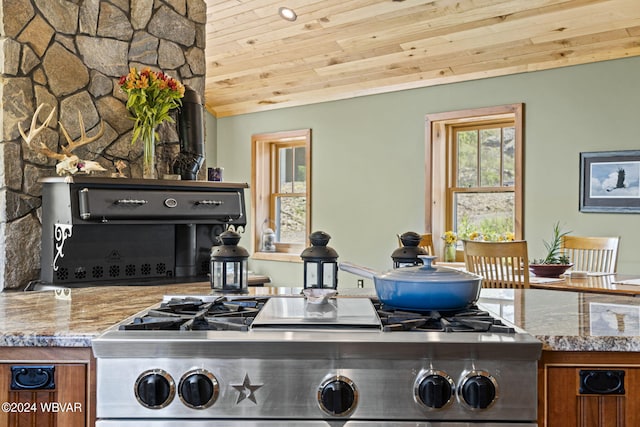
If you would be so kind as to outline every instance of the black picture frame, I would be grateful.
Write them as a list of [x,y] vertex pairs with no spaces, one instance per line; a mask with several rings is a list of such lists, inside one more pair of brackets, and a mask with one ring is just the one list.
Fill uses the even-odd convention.
[[640,150],[629,150],[627,151],[586,152],[580,153],[580,193],[579,208],[580,212],[611,213],[640,213]]

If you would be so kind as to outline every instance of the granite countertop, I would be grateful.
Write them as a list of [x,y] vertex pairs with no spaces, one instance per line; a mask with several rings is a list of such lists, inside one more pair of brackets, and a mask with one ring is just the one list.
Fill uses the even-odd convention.
[[69,289],[69,295],[53,290],[46,290],[29,292],[5,291],[0,293],[0,346],[48,346],[71,347],[91,347],[91,339],[109,327],[130,316],[160,301],[164,295],[175,294],[207,294],[212,292],[208,281],[188,284],[153,286],[101,286]]
[[[72,289],[68,293],[50,290],[28,292],[8,291],[0,292],[0,346],[36,346],[91,347],[91,339],[120,321],[160,302],[164,295],[202,295],[211,293],[209,282],[155,286],[101,286]],[[619,351],[640,352],[640,298],[587,293],[534,289],[519,290],[505,289],[483,289],[479,303],[483,308],[492,311],[535,336],[543,342],[543,349],[559,351]],[[251,292],[263,295],[300,293],[300,288],[250,287]],[[341,296],[361,296],[374,295],[374,289],[338,289]]]
[[483,289],[479,303],[485,308],[503,317],[538,338],[543,344],[543,350],[562,351],[607,351],[640,352],[640,298],[599,293],[532,289],[517,290],[511,289]]

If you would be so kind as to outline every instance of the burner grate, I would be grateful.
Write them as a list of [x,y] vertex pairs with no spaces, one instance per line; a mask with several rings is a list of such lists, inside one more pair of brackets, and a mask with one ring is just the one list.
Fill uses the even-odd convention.
[[193,297],[185,298],[175,298],[163,303],[157,308],[151,309],[143,316],[134,318],[131,323],[120,325],[119,330],[179,330],[183,331],[198,330],[235,330],[246,331],[268,298],[232,299],[220,297],[211,302],[206,302],[199,298]]
[[[199,297],[175,297],[161,303],[159,307],[148,310],[144,315],[134,318],[131,323],[119,325],[119,330],[178,330],[182,331],[215,330],[221,331],[226,330],[247,331],[269,297],[235,296],[221,296],[206,301]],[[460,311],[442,311],[416,312],[397,310],[383,305],[377,301],[373,302],[385,332],[407,331],[416,332],[477,332],[507,334],[516,334],[514,327],[506,325],[499,319],[492,316],[486,311],[480,309],[475,305]]]
[[506,325],[500,320],[491,316],[487,311],[480,310],[477,306],[472,306],[462,311],[446,312],[435,311],[421,312],[411,312],[387,308],[377,303],[376,308],[383,325],[383,330],[387,332],[402,331],[413,331],[454,332],[484,332],[510,334],[516,333],[514,328]]

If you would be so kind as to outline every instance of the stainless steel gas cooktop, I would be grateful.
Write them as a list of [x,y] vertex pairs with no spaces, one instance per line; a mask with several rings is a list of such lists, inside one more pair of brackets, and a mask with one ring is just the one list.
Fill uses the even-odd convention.
[[537,396],[537,364],[542,344],[529,334],[475,306],[456,312],[416,313],[386,309],[374,298],[334,298],[323,304],[311,304],[301,296],[261,297],[207,295],[202,297],[166,297],[164,301],[119,323],[94,340],[93,346],[97,361],[97,427],[138,425],[164,426],[179,422],[187,426],[292,425],[327,426],[338,425],[415,426],[428,421],[430,426],[536,426]]

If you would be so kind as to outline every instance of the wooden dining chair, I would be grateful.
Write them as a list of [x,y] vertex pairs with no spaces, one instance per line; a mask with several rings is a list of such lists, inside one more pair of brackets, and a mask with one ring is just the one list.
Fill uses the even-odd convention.
[[[426,250],[428,255],[433,256],[435,253],[432,234],[428,233],[429,234],[421,234],[421,239],[418,245],[420,247],[421,247]],[[397,235],[397,236],[399,247],[402,247],[403,245],[400,238],[400,235]]]
[[426,234],[422,234],[421,236],[421,240],[418,246],[421,247],[426,250],[429,255],[433,256],[435,253],[432,235],[433,234],[430,233]]
[[620,237],[589,237],[565,235],[561,242],[561,250],[563,254],[569,258],[573,264],[573,271],[582,271],[602,273],[615,273],[617,268],[617,257]]
[[465,266],[468,271],[483,277],[482,286],[486,288],[529,288],[529,268],[527,242],[523,241],[495,242],[471,241],[463,241]]

